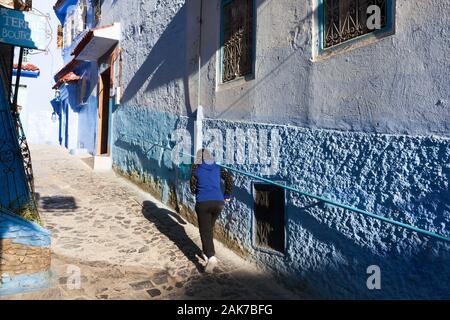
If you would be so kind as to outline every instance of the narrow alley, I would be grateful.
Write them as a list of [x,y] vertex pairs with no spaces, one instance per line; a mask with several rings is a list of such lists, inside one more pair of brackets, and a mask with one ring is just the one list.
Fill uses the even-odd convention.
[[[173,211],[130,183],[112,173],[94,173],[82,159],[72,156],[63,148],[51,146],[35,146],[32,151],[36,183],[41,216],[45,225],[52,233],[52,289],[21,295],[26,299],[294,299],[300,297],[280,286],[269,274],[263,273],[228,249],[218,243],[217,254],[221,264],[212,275],[202,274],[198,229],[186,222]],[[77,287],[75,276],[80,276],[81,286]],[[17,300],[17,295],[8,297]]]
[[[209,300],[235,301],[244,300],[291,300],[295,311],[302,310],[295,300],[450,300],[450,94],[449,60],[450,0],[159,0],[56,0],[50,1],[0,0],[0,300],[146,300],[146,304],[167,304],[160,300],[177,300],[173,305]],[[269,311],[248,309],[269,316]]]

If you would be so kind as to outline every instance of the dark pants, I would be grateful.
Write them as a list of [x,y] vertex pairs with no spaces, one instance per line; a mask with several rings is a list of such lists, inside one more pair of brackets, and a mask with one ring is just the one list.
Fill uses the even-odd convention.
[[224,207],[224,201],[207,201],[205,202],[197,202],[195,209],[197,214],[199,226],[200,235],[204,254],[209,258],[215,255],[215,252],[213,240],[213,232],[215,223],[220,214]]

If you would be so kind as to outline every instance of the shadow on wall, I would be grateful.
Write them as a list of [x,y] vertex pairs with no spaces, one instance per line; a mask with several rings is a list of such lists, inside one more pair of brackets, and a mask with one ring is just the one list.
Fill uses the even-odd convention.
[[[184,4],[180,10],[175,15],[152,49],[144,62],[135,74],[124,91],[121,101],[122,105],[128,103],[144,85],[148,80],[148,84],[145,90],[147,92],[155,89],[178,79],[182,79],[184,88],[186,109],[188,116],[192,116],[192,109],[190,105],[189,92],[189,76],[190,72],[187,60],[188,37],[186,23],[188,16],[188,4]],[[189,2],[189,6],[193,6],[198,0]]]
[[[380,222],[367,217],[354,216],[347,220],[354,225],[365,219],[364,228],[359,230],[355,235],[337,230],[333,222],[326,223],[317,218],[331,212],[338,216],[351,214],[342,209],[334,208],[328,205],[303,198],[303,206],[288,204],[287,211],[290,225],[298,225],[301,229],[290,230],[289,240],[302,243],[301,247],[294,243],[288,244],[289,258],[288,265],[298,277],[292,281],[302,284],[307,294],[314,298],[337,299],[450,299],[450,283],[445,279],[448,275],[446,271],[450,257],[449,247],[442,242],[425,236]],[[368,268],[371,264],[380,267],[381,290],[369,289],[367,285],[369,277]],[[300,261],[299,259],[312,249],[316,258]],[[384,243],[378,243],[379,239],[383,239]],[[435,272],[440,269],[443,273]]]
[[[273,83],[272,83],[279,73],[285,71],[290,74],[293,71],[289,69],[289,64],[298,64],[298,60],[296,58],[305,56],[305,50],[311,46],[311,43],[307,42],[312,40],[308,38],[309,34],[301,34],[300,39],[305,43],[295,43],[301,40],[292,40],[291,46],[286,52],[292,51],[288,55],[282,58],[278,57],[278,61],[273,68],[269,69],[265,73],[260,72],[253,82],[251,81],[248,88],[224,106],[222,110],[219,110],[215,117],[218,118],[224,117],[228,113],[237,108],[242,107],[242,102],[257,90],[266,90],[265,86],[273,87]],[[298,88],[298,92],[302,92],[309,95],[312,89],[312,72],[305,68],[302,71],[302,86]],[[312,19],[316,14],[317,11],[309,11],[306,15],[295,22],[298,28],[304,25],[308,25]],[[263,10],[268,7],[268,6],[271,1],[257,1],[259,10],[258,12],[259,16]],[[309,114],[300,115],[305,118],[305,123],[309,123]],[[266,70],[266,68],[259,68],[262,70]],[[308,59],[307,64],[311,63]]]
[[[167,26],[145,60],[136,72],[124,90],[121,103],[126,104],[130,102],[143,87],[147,84],[144,91],[146,93],[180,79],[183,83],[184,101],[186,112],[189,117],[193,116],[193,108],[191,104],[191,93],[189,87],[189,77],[198,72],[198,27],[188,27],[199,23],[200,0],[192,0],[183,5]],[[274,76],[283,68],[287,68],[289,63],[296,62],[296,58],[310,46],[310,39],[306,35],[301,38],[302,43],[291,43],[291,48],[287,48],[288,54],[275,64],[273,68],[258,74],[258,78],[248,84],[248,88],[232,101],[219,110],[216,117],[221,117],[239,107],[251,93],[257,90],[264,90],[264,86],[270,84],[266,81]],[[216,5],[212,5],[203,0],[203,25],[201,47],[201,55],[202,67],[211,62],[216,54],[220,49],[219,36],[213,37],[211,31],[206,29],[214,28],[220,33],[219,22],[209,17],[217,15],[220,20],[220,16],[215,10],[219,10]],[[304,80],[300,91],[308,94],[312,90],[311,83],[312,73],[303,73]],[[308,23],[316,11],[309,11],[306,15],[295,22],[298,27]],[[254,0],[259,14],[268,8],[269,0]],[[307,111],[303,116],[305,124],[309,122]],[[221,0],[215,1],[219,4]]]
[[[148,81],[145,92],[151,91],[157,88],[179,79],[183,81],[184,98],[187,115],[192,117],[193,111],[190,101],[189,80],[190,75],[198,72],[198,59],[199,31],[198,27],[192,30],[187,27],[200,21],[200,5],[202,0],[190,0],[185,3],[172,19],[151,50],[145,61],[137,71],[125,89],[121,101],[122,105],[128,103],[144,85]],[[202,66],[206,65],[219,49],[219,42],[206,39],[202,36],[201,54]],[[203,20],[208,18],[205,8],[205,4],[207,0],[203,0]],[[255,1],[255,6],[260,7],[266,0]],[[190,52],[195,50],[195,53]]]

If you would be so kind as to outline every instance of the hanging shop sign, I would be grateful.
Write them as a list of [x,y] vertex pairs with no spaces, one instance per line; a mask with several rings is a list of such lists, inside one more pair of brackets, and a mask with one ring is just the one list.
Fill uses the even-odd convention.
[[0,8],[0,42],[16,46],[33,49],[42,50],[47,50],[48,41],[48,36],[49,32],[48,27],[48,17],[36,14],[32,12],[22,11],[4,8]]

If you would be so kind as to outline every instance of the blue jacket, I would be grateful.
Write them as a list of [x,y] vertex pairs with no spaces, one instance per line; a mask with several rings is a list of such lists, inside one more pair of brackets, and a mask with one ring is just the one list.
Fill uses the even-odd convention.
[[[204,162],[201,165],[195,164],[192,167],[192,175],[190,183],[191,191],[196,197],[196,202],[215,201],[224,201],[224,199],[229,199],[231,196],[233,185],[233,180],[231,174],[226,170],[220,167],[216,163],[208,164]],[[225,192],[222,191],[221,186],[221,179],[223,179],[225,183]]]

